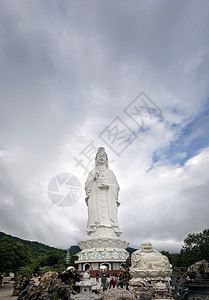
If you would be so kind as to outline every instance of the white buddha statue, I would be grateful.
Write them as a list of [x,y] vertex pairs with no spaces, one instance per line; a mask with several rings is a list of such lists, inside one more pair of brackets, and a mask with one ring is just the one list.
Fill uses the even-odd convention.
[[132,282],[135,278],[142,278],[149,277],[153,278],[160,277],[168,277],[171,275],[171,271],[170,264],[168,258],[160,253],[156,250],[153,250],[152,246],[150,242],[145,242],[147,243],[142,243],[140,249],[134,252],[133,253],[131,257],[131,262],[130,273],[133,278]]
[[119,186],[117,180],[114,174],[108,167],[108,158],[104,148],[100,147],[96,155],[95,162],[95,168],[91,170],[89,174],[85,185],[86,195],[86,203],[88,207],[88,215],[87,234],[92,238],[116,238],[120,236],[122,232],[120,230],[118,223],[117,214],[119,204],[118,199]]

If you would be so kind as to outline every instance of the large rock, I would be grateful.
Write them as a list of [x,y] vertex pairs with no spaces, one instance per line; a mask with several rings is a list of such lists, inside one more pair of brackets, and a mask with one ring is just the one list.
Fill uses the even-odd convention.
[[33,286],[29,287],[27,291],[24,291],[19,295],[18,300],[55,300],[59,298],[66,300],[70,299],[70,295],[72,294],[72,291],[69,285],[67,285],[60,280],[62,279],[58,279],[58,273],[54,272],[48,272],[43,275],[38,286]]
[[193,275],[194,279],[197,280],[208,280],[209,278],[209,264],[206,260],[202,260],[202,261],[195,262],[194,264],[189,267],[187,271]]
[[202,260],[202,261],[195,262],[194,264],[189,267],[187,271],[192,279],[193,280],[187,280],[186,284],[187,290],[187,291],[184,296],[184,300],[191,300],[195,299],[208,300],[209,298],[209,264],[206,260]]

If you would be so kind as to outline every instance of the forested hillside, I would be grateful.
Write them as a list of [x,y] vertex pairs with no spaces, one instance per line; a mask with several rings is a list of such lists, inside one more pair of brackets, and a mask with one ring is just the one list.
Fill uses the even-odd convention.
[[44,254],[46,254],[52,251],[54,251],[59,254],[66,254],[66,251],[64,250],[58,249],[54,247],[49,246],[36,241],[30,241],[26,240],[16,237],[0,232],[0,241],[5,237],[6,237],[16,242],[18,242],[29,247],[29,250],[30,248],[32,258],[36,258],[41,255]]
[[64,270],[66,267],[65,263],[66,259],[66,250],[59,249],[34,241],[33,242],[25,240],[0,232],[0,272],[9,272],[11,271],[16,273],[18,272],[30,274],[34,273],[38,273],[43,272],[39,270]]

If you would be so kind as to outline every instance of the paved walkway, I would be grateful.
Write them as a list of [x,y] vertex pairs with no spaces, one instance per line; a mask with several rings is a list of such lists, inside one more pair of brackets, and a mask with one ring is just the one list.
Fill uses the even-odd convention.
[[3,284],[0,288],[0,300],[16,300],[17,298],[17,296],[12,296],[13,290],[13,281],[10,281],[11,277],[4,277],[3,280]]

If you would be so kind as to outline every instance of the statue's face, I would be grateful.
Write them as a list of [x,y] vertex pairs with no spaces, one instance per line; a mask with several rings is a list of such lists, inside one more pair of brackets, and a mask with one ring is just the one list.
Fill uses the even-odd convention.
[[147,243],[142,243],[141,246],[141,251],[144,252],[152,252],[153,250],[152,246],[150,242],[145,242]]
[[106,153],[102,151],[103,152],[99,152],[97,156],[97,160],[96,158],[97,162],[98,162],[102,164],[106,163],[107,162],[107,158]]

